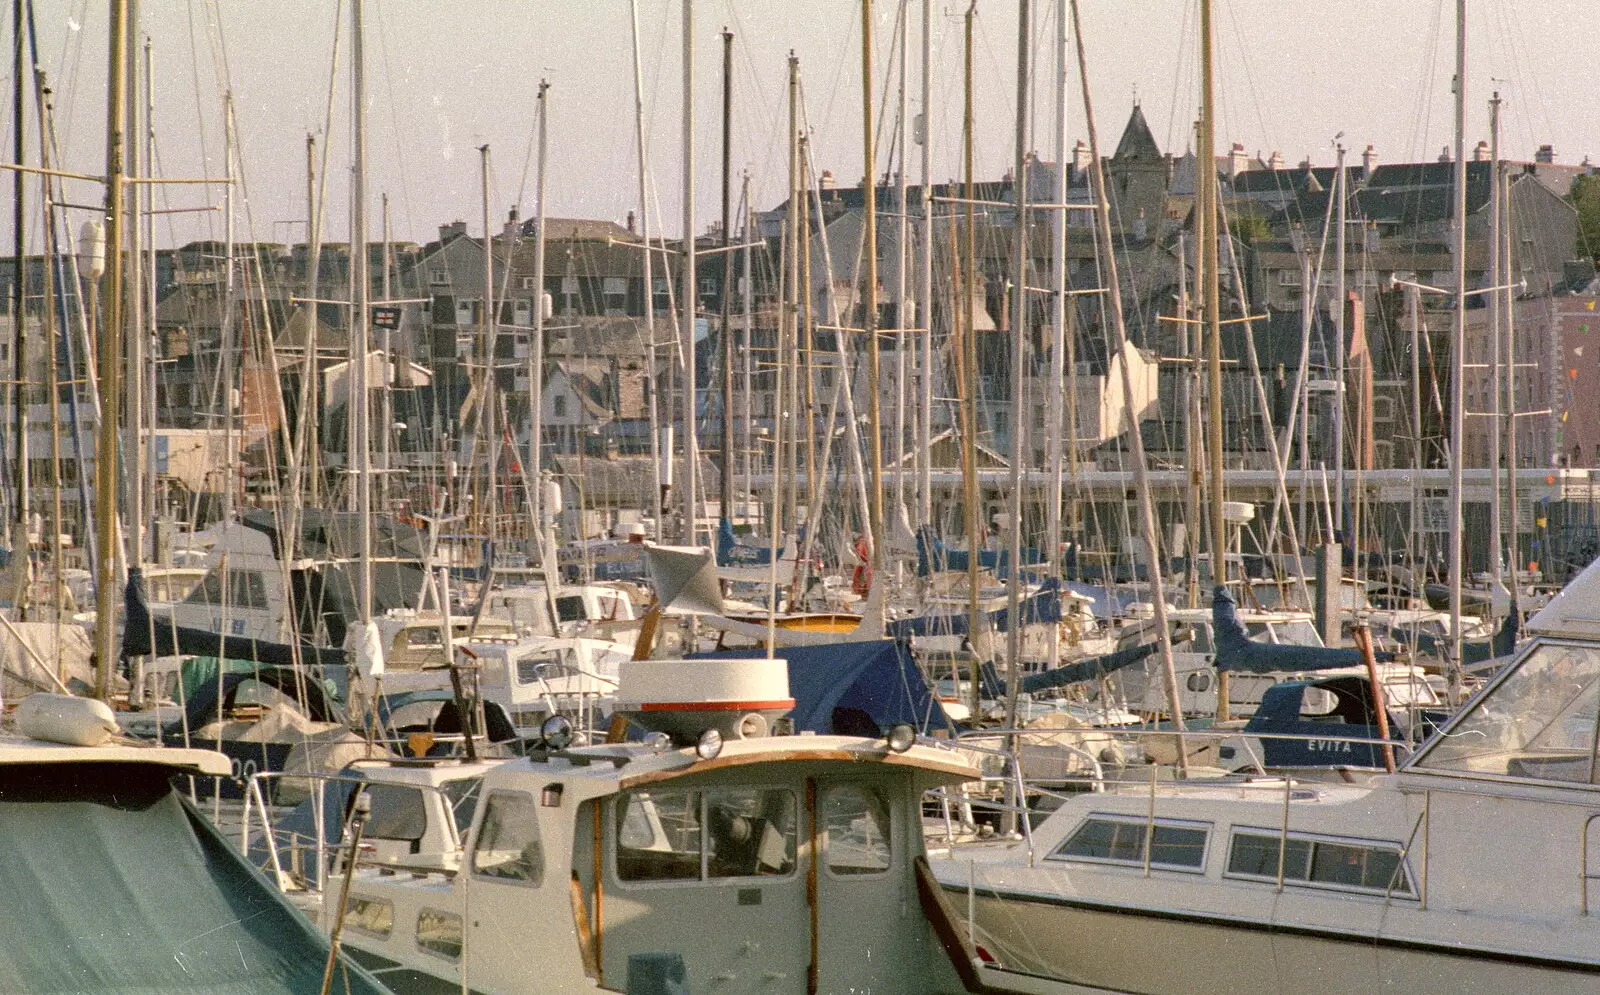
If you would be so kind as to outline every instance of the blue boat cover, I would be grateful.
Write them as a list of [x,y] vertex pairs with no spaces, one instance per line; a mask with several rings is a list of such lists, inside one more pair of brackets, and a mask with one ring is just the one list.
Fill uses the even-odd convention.
[[[1023,675],[1018,682],[1020,691],[1030,693],[1080,682],[1098,679],[1113,672],[1141,662],[1156,652],[1160,644],[1152,642],[1104,655],[1078,660],[1054,669]],[[997,679],[1000,694],[1005,694],[1005,681]]]
[[[948,549],[935,533],[931,526],[925,525],[918,528],[915,535],[917,556],[917,575],[922,578],[938,572],[964,572],[969,569],[970,551]],[[1006,578],[1010,571],[1009,551],[979,550],[978,552],[980,569],[992,569],[997,577]],[[1043,566],[1043,559],[1036,548],[1029,547],[1022,550],[1023,566]]]
[[[722,517],[719,521],[716,545],[716,564],[721,567],[742,566],[762,566],[772,563],[772,550],[768,547],[738,544],[730,518]],[[784,550],[780,549],[779,554],[780,559]]]
[[[900,619],[887,623],[886,632],[892,638],[901,639],[913,636],[946,635],[965,635],[968,631],[968,617],[966,611],[956,613],[945,613]],[[1054,578],[1045,580],[1038,591],[1024,599],[1020,607],[1023,624],[1056,623],[1062,619],[1060,585]],[[987,613],[990,631],[1009,631],[1009,607]]]
[[[1213,608],[1213,631],[1215,650],[1215,666],[1218,671],[1237,671],[1257,673],[1288,672],[1297,673],[1362,665],[1363,660],[1358,650],[1350,649],[1259,643],[1250,639],[1238,619],[1235,602],[1224,586],[1214,587]],[[1374,655],[1380,661],[1393,660],[1393,653],[1379,652]]]
[[[796,704],[790,714],[796,731],[810,731],[819,734],[858,734],[864,731],[859,722],[864,718],[876,726],[880,735],[895,724],[908,723],[925,733],[949,727],[946,719],[904,643],[886,639],[815,646],[777,648],[775,655],[787,661],[790,693]],[[695,659],[750,659],[751,651],[694,654]]]
[[129,569],[129,576],[125,591],[125,621],[120,655],[124,664],[132,656],[161,656],[194,655],[280,666],[317,665],[343,673],[347,664],[347,655],[343,649],[301,643],[298,648],[289,644],[257,640],[240,636],[224,636],[207,630],[175,625],[170,619],[153,617],[146,602],[141,569],[134,567]]

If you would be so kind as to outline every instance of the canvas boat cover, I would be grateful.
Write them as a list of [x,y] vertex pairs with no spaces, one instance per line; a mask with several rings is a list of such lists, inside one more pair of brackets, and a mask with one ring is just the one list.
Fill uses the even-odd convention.
[[[789,694],[796,702],[790,713],[796,732],[811,731],[821,735],[881,735],[895,724],[908,723],[925,733],[950,727],[905,644],[887,639],[811,646],[778,648],[775,655],[788,663]],[[750,659],[750,651],[696,654],[695,659]]]
[[252,662],[259,665],[292,666],[298,662],[310,666],[320,666],[331,672],[344,673],[348,654],[342,649],[302,643],[298,646],[235,636],[225,636],[203,629],[175,625],[170,619],[153,616],[148,607],[140,568],[130,568],[125,594],[125,619],[121,650],[123,662],[134,656],[160,656],[193,655]]
[[[1296,673],[1363,665],[1362,654],[1353,649],[1259,643],[1251,640],[1237,617],[1236,604],[1226,588],[1219,585],[1214,589],[1213,606],[1213,629],[1215,649],[1215,666],[1218,671],[1237,671],[1257,673]],[[1393,660],[1393,653],[1377,652],[1374,657],[1379,661]]]
[[[0,766],[0,887],[10,911],[0,932],[0,991],[36,993],[267,995],[318,993],[328,948],[327,940],[172,789],[168,769],[152,764],[82,762],[67,764],[19,764]],[[370,975],[346,959],[336,971],[332,992],[377,995],[387,991]]]

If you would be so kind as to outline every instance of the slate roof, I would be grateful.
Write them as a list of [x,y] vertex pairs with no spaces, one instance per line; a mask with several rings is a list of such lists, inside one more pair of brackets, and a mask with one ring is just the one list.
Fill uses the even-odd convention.
[[1124,161],[1134,159],[1161,160],[1163,156],[1139,105],[1135,104],[1129,118],[1114,154],[1115,160]]

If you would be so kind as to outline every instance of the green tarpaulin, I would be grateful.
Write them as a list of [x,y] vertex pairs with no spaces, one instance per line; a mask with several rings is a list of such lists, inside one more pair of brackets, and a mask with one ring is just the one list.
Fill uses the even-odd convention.
[[[211,995],[269,995],[319,992],[328,941],[173,791],[165,769],[146,764],[75,763],[0,766],[0,957],[0,991],[39,993],[207,993]],[[331,991],[378,995],[386,990],[359,968],[341,965]]]

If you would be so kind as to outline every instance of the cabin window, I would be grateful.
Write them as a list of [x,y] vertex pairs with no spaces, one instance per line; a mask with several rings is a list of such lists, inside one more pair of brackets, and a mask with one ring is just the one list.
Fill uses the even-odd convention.
[[[263,575],[258,571],[228,570],[228,603],[230,607],[245,609],[265,609],[269,607],[266,585]],[[189,603],[215,605],[222,605],[223,569],[219,567],[211,570],[185,600]]]
[[447,781],[441,785],[441,790],[452,811],[458,835],[464,836],[472,824],[479,798],[482,781],[481,776]]
[[421,949],[454,960],[459,959],[463,944],[462,918],[457,914],[445,911],[425,908],[419,912],[416,929],[417,946]]
[[405,630],[405,645],[409,649],[436,647],[442,647],[443,641],[439,630],[435,625],[425,627],[410,627]]
[[1506,676],[1484,693],[1457,721],[1448,727],[1416,762],[1418,767],[1466,773],[1508,775],[1514,777],[1591,784],[1597,709],[1600,705],[1600,651],[1579,646],[1545,643],[1532,651]]
[[617,875],[621,881],[683,881],[787,875],[795,870],[798,819],[794,794],[785,790],[731,788],[700,792],[641,792],[624,796],[616,803]]
[[560,622],[583,621],[588,617],[582,596],[574,595],[572,596],[561,596],[556,599],[557,618]]
[[520,792],[492,792],[488,798],[486,813],[474,844],[472,863],[473,873],[482,877],[537,886],[542,883],[544,859],[534,802],[531,796]]
[[[1315,838],[1290,834],[1283,855],[1283,879],[1286,883],[1402,895],[1411,895],[1408,877],[1403,868],[1398,844]],[[1281,834],[1236,832],[1232,839],[1227,870],[1229,876],[1277,880]]]
[[382,938],[388,937],[392,931],[393,923],[393,906],[390,901],[356,895],[351,897],[348,903],[345,919],[345,926],[366,934]]
[[693,792],[640,793],[623,795],[616,804],[617,876],[622,881],[695,880],[701,875],[701,795]]
[[825,854],[827,867],[831,873],[843,875],[875,874],[888,871],[892,858],[890,809],[880,792],[868,787],[848,785],[829,788],[823,799],[821,813],[826,835]]
[[378,839],[414,842],[422,839],[426,831],[427,819],[423,796],[420,789],[393,784],[373,783],[366,786],[365,791],[371,802],[371,812],[364,832],[366,836]]
[[[1091,816],[1083,821],[1070,837],[1051,854],[1052,858],[1143,865],[1145,859],[1146,837],[1151,824],[1148,820],[1131,817]],[[1156,868],[1189,871],[1204,870],[1209,826],[1203,823],[1157,820],[1154,824],[1154,835],[1149,844],[1150,865]]]

